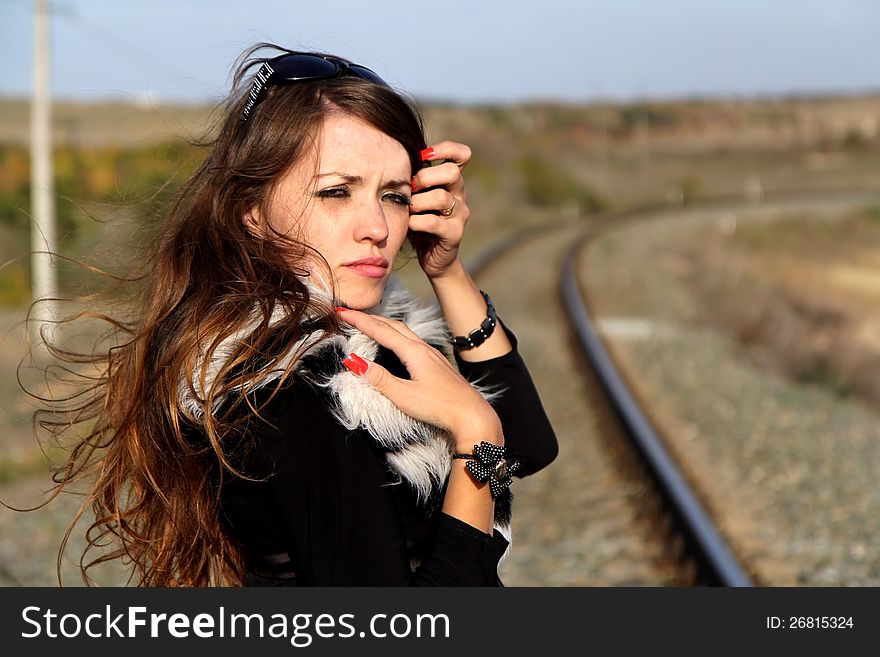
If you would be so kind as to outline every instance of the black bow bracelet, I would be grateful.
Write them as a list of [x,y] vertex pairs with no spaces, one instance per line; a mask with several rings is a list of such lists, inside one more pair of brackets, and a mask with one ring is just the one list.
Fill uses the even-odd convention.
[[484,441],[474,446],[473,454],[453,454],[453,458],[470,460],[464,467],[479,483],[485,483],[488,479],[492,497],[496,498],[512,484],[512,476],[520,467],[520,462],[515,459],[509,459],[505,457],[506,452],[505,447]]

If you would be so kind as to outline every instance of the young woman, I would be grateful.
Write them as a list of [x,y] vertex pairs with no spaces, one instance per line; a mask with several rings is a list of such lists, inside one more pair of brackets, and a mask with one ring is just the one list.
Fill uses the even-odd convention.
[[[426,145],[420,117],[411,103],[369,70],[328,54],[290,52],[264,43],[244,55],[207,159],[184,186],[160,231],[137,313],[122,344],[106,354],[106,375],[77,416],[93,424],[59,476],[60,485],[94,474],[86,506],[96,514],[88,535],[92,548],[112,544],[90,563],[120,558],[132,565],[136,582],[143,585],[499,585],[497,565],[508,546],[511,477],[532,474],[556,458],[556,440],[512,336],[496,318],[490,297],[478,289],[457,255],[469,214],[462,173],[471,156],[468,146],[448,141]],[[392,276],[394,261],[408,239],[440,303],[429,308],[415,301]]]

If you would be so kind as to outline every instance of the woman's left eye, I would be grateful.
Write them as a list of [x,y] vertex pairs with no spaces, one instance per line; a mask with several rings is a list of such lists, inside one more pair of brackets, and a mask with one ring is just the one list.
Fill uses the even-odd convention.
[[337,187],[329,188],[318,191],[315,195],[321,198],[345,198],[349,196],[348,188],[343,186],[344,187]]
[[406,195],[401,193],[393,192],[385,193],[382,198],[396,204],[407,206],[410,204],[410,198]]

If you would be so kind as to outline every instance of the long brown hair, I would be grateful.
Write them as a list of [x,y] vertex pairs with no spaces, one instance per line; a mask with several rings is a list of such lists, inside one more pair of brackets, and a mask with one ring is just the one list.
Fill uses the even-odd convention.
[[[73,526],[90,508],[95,516],[86,533],[87,543],[80,565],[87,584],[91,566],[118,559],[130,564],[134,584],[163,586],[240,585],[244,566],[240,548],[228,537],[219,518],[219,488],[232,471],[229,448],[246,440],[247,414],[257,412],[237,390],[245,389],[267,370],[275,369],[286,348],[298,339],[305,315],[321,317],[326,331],[338,331],[334,313],[309,294],[305,261],[310,246],[279,234],[253,235],[242,218],[256,207],[267,218],[269,197],[276,182],[306,151],[328,111],[341,111],[362,119],[401,143],[409,154],[414,174],[426,141],[420,116],[411,99],[389,88],[352,76],[270,87],[245,124],[241,120],[256,66],[286,49],[260,43],[242,54],[204,162],[182,187],[157,233],[155,245],[141,273],[125,280],[138,285],[137,311],[125,321],[107,314],[91,313],[111,323],[118,340],[102,353],[82,354],[56,347],[51,352],[61,361],[98,365],[100,374],[64,404],[39,411],[38,425],[58,440],[83,429],[65,463],[55,470],[56,493],[76,480],[89,482],[87,497]],[[242,337],[213,380],[207,380],[204,364],[221,343],[234,334]],[[182,385],[206,408],[193,439],[193,420],[180,405]],[[70,533],[69,529],[59,553],[59,564]],[[269,321],[280,310],[283,321]],[[218,404],[224,398],[238,402]]]

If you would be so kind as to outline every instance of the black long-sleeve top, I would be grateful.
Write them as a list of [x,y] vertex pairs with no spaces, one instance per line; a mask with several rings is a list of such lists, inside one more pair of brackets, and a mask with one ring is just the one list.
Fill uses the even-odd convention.
[[[248,567],[245,585],[390,586],[500,586],[496,567],[509,542],[496,530],[492,536],[440,511],[427,518],[417,512],[411,489],[390,475],[382,450],[365,430],[347,430],[334,419],[321,392],[293,376],[261,412],[248,436],[252,445],[242,461],[242,471],[252,478],[228,477],[221,489],[221,508],[231,533],[244,546]],[[507,451],[516,454],[523,464],[517,476],[529,475],[548,465],[557,456],[557,442],[528,371],[515,347],[513,335],[514,350],[505,355],[475,364],[458,359],[459,370],[466,379],[503,388],[504,394],[492,403],[502,423]],[[392,352],[381,348],[377,360],[399,377],[408,375]]]

